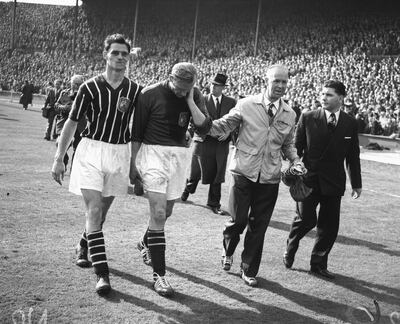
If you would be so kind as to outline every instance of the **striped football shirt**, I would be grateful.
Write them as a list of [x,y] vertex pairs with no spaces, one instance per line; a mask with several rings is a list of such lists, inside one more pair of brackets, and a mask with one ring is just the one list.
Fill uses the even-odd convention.
[[113,144],[123,144],[128,143],[131,139],[131,132],[129,124],[140,92],[142,87],[125,77],[119,86],[115,89],[108,83],[102,74],[90,79],[82,84],[74,101],[69,117],[72,121],[78,121],[86,116],[87,124],[81,136],[84,137]]

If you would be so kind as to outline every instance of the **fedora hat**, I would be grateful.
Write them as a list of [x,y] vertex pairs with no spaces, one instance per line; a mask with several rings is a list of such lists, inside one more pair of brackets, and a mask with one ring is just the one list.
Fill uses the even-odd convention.
[[225,74],[219,73],[217,73],[212,81],[212,83],[216,85],[225,86],[226,84],[227,78],[228,78]]

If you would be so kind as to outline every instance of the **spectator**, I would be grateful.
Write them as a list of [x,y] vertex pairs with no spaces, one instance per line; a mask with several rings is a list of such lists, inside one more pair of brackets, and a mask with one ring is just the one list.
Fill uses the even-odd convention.
[[33,89],[31,84],[26,80],[24,85],[21,90],[22,94],[20,98],[20,99],[19,103],[22,104],[24,110],[27,110],[28,105],[31,104],[32,106],[33,93]]
[[[400,81],[400,61],[397,57],[400,53],[400,26],[394,14],[395,5],[393,1],[383,2],[373,10],[359,0],[350,3],[336,2],[329,7],[338,14],[329,17],[318,0],[310,0],[305,7],[291,0],[283,0],[279,6],[271,4],[263,9],[259,32],[258,55],[253,56],[253,38],[247,36],[254,31],[250,28],[254,21],[255,6],[253,1],[230,1],[228,12],[224,0],[202,1],[202,12],[210,12],[209,16],[200,14],[194,60],[198,68],[200,89],[207,87],[208,80],[223,66],[225,71],[230,71],[230,80],[226,88],[226,94],[236,98],[259,93],[264,86],[262,71],[272,63],[281,63],[289,66],[291,77],[286,98],[307,110],[316,108],[317,93],[325,79],[341,79],[349,90],[348,99],[353,102],[354,114],[363,107],[374,106],[374,112],[379,112],[377,106],[392,107],[399,103]],[[35,83],[35,92],[44,92],[47,80],[58,74],[63,81],[69,80],[72,75],[78,73],[88,78],[102,72],[102,59],[98,45],[109,30],[122,30],[129,35],[131,14],[127,9],[121,16],[121,9],[108,14],[114,17],[106,27],[102,22],[107,7],[104,2],[85,1],[79,9],[76,39],[76,61],[72,55],[74,8],[68,7],[18,3],[20,31],[15,40],[16,48],[10,51],[8,36],[11,32],[7,18],[12,14],[12,3],[1,3],[0,18],[0,53],[10,57],[6,60],[0,60],[0,84],[10,84],[15,79],[20,86],[26,78]],[[141,55],[132,63],[133,79],[142,84],[150,84],[164,79],[169,75],[168,66],[190,58],[192,47],[192,21],[185,13],[194,9],[191,1],[173,0],[172,4],[156,0],[142,3],[136,43],[142,48]],[[115,6],[129,8],[128,1],[121,1]],[[170,25],[171,18],[180,24]],[[327,35],[332,35],[327,42]]]
[[365,133],[367,134],[376,135],[383,135],[383,129],[379,121],[379,114],[377,113],[370,113],[368,117],[368,121],[367,125],[365,129]]

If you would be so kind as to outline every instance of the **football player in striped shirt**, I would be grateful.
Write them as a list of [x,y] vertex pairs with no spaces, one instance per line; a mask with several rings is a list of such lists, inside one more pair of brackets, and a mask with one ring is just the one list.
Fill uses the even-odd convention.
[[[150,218],[147,230],[142,241],[138,243],[138,248],[142,254],[144,263],[153,265],[154,290],[162,296],[169,296],[173,294],[173,289],[165,277],[166,268],[165,255],[166,244],[164,230],[166,220],[172,213],[175,200],[180,198],[183,189],[185,185],[185,177],[182,173],[186,168],[190,155],[188,147],[187,129],[191,118],[199,132],[210,128],[211,121],[206,112],[204,101],[199,89],[194,86],[197,76],[196,68],[190,63],[182,62],[173,66],[169,79],[144,88],[141,94],[134,116],[132,149],[131,182],[139,178],[143,183],[143,187],[148,195],[150,210]],[[150,263],[149,253],[151,257]]]
[[111,290],[104,238],[102,229],[106,216],[115,196],[127,194],[129,180],[131,131],[129,125],[141,88],[140,86],[124,76],[130,52],[130,45],[122,35],[118,34],[108,35],[104,42],[103,58],[106,62],[105,72],[84,82],[79,89],[67,121],[64,125],[52,169],[52,177],[60,184],[64,177],[65,168],[63,162],[63,157],[72,140],[79,121],[83,118],[87,118],[87,125],[81,134],[82,138],[76,151],[70,177],[69,190],[78,195],[82,195],[86,208],[86,226],[78,247],[79,252],[78,265],[88,265],[88,253],[97,278],[96,290],[99,295],[106,294]]

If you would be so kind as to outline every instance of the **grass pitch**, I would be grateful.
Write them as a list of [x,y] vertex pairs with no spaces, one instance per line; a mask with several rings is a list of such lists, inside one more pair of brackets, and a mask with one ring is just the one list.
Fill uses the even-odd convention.
[[[0,102],[0,323],[308,323],[372,323],[366,308],[377,321],[373,300],[378,300],[381,314],[380,323],[400,323],[400,216],[400,167],[362,160],[363,192],[359,200],[351,200],[349,185],[342,201],[341,225],[338,239],[330,255],[329,269],[336,274],[336,279],[331,281],[318,278],[309,274],[309,259],[315,231],[302,240],[292,271],[285,269],[281,261],[291,221],[294,215],[294,205],[285,186],[281,185],[279,198],[266,235],[262,264],[258,275],[259,287],[252,289],[243,283],[239,276],[241,244],[237,249],[232,270],[224,273],[220,265],[222,230],[228,216],[217,216],[205,208],[208,186],[199,186],[198,192],[185,203],[177,203],[166,227],[167,251],[167,274],[176,292],[174,298],[163,298],[152,290],[151,269],[143,264],[135,245],[147,226],[148,204],[145,198],[132,195],[116,199],[110,210],[104,229],[113,290],[108,298],[100,298],[94,290],[96,280],[92,269],[82,269],[74,265],[75,257],[74,248],[84,227],[84,207],[81,198],[68,192],[68,173],[62,187],[52,180],[50,171],[56,143],[43,140],[45,122],[37,108],[23,111],[19,105]],[[227,184],[223,184],[222,209],[227,207]]]

